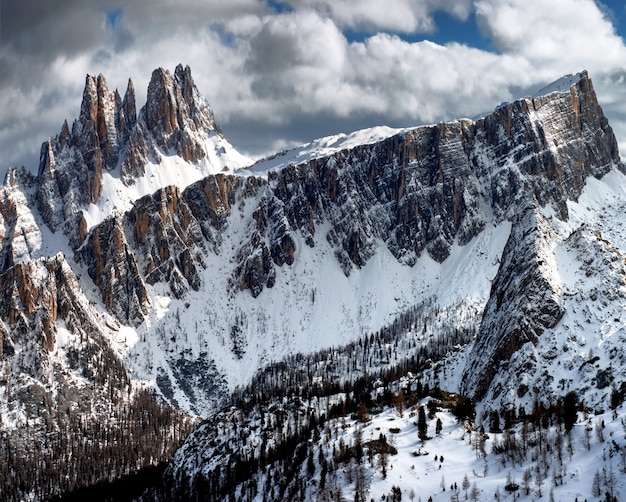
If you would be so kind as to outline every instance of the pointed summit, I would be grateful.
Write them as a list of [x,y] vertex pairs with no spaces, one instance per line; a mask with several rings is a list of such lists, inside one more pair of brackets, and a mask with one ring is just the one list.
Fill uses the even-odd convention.
[[127,87],[122,103],[123,108],[127,126],[128,130],[132,130],[135,126],[137,120],[136,107],[136,101],[135,88],[133,83],[130,78],[128,81]]
[[[110,92],[104,75],[96,77],[87,74],[79,118],[74,123],[70,134],[68,124],[64,121],[60,134],[43,145],[39,168],[40,187],[38,197],[38,204],[46,222],[54,232],[60,227],[65,228],[73,245],[79,245],[77,234],[74,229],[80,219],[80,208],[99,200],[102,188],[102,172],[113,170],[117,167],[120,155],[130,134],[124,107],[117,91]],[[57,165],[54,160],[57,156],[65,160]]]
[[[219,131],[209,104],[200,94],[193,81],[190,68],[178,65],[173,75],[167,70],[160,68],[154,71],[147,91],[147,103],[138,112],[134,85],[130,78],[122,98],[118,90],[110,91],[104,75],[86,75],[79,118],[74,121],[71,132],[66,121],[59,134],[43,145],[40,159],[38,204],[46,222],[54,232],[59,228],[69,237],[72,248],[81,245],[86,231],[97,222],[142,196],[162,187],[162,183],[178,184],[182,187],[208,174],[249,165],[250,160],[236,152]],[[134,181],[144,175],[149,164],[162,169],[163,176],[152,177],[139,188]],[[171,168],[164,166],[164,158],[176,155],[184,161]],[[102,200],[100,195],[107,191],[118,195]],[[103,183],[110,183],[108,189],[104,189]]]
[[207,102],[200,95],[194,83],[189,66],[184,68],[178,64],[173,77],[169,71],[162,68],[156,69],[153,73],[148,87],[147,102],[145,107],[142,111],[146,126],[152,133],[159,147],[167,151],[174,148],[181,157],[190,162],[196,162],[204,158],[206,154],[199,143],[196,134],[209,135],[216,132],[217,128],[214,119],[213,112]]
[[85,87],[84,88],[80,114],[78,119],[83,128],[91,128],[95,125],[97,113],[97,91],[96,78],[90,75],[86,75]]

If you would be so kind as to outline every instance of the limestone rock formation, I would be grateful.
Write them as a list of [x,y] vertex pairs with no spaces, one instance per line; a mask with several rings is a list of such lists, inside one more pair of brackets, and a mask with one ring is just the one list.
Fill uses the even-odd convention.
[[117,90],[109,91],[104,75],[95,76],[87,75],[79,117],[70,129],[65,121],[60,134],[44,143],[41,150],[38,178],[37,206],[47,225],[54,231],[59,230],[67,235],[73,248],[77,248],[86,235],[79,228],[87,226],[82,214],[91,204],[100,205],[103,188],[103,173],[108,173],[125,186],[132,186],[137,178],[144,176],[148,163],[159,164],[164,156],[176,155],[192,165],[206,164],[204,169],[218,171],[230,162],[239,167],[248,160],[234,151],[222,135],[215,122],[213,112],[205,99],[199,93],[192,78],[190,68],[179,65],[173,74],[161,68],[154,71],[148,89],[146,105],[137,113],[134,84],[130,79],[123,100]]
[[9,168],[4,186],[0,186],[0,274],[17,263],[29,261],[40,256],[42,237],[37,221],[36,212],[33,208],[32,199],[29,194],[35,185],[35,180],[32,174],[23,169]]
[[[19,263],[9,268],[0,275],[0,324],[2,360],[10,358],[18,351],[21,356],[16,360],[14,369],[45,385],[49,385],[54,376],[54,370],[50,356],[58,351],[59,331],[63,332],[61,346],[65,347],[70,336],[86,348],[92,344],[107,347],[97,313],[83,293],[78,280],[70,265],[61,252],[57,256]],[[78,359],[90,358],[88,351]]]
[[494,377],[517,351],[526,343],[536,344],[539,338],[546,329],[554,328],[564,315],[565,309],[561,298],[562,292],[553,272],[556,268],[556,259],[551,250],[555,237],[549,225],[538,209],[529,207],[522,210],[515,220],[502,256],[500,268],[493,281],[488,303],[485,309],[479,333],[462,378],[462,389],[464,394],[478,400],[484,397]]
[[77,230],[81,220],[80,209],[98,201],[102,190],[102,173],[115,169],[124,150],[135,122],[134,112],[135,106],[133,85],[130,80],[123,102],[117,91],[109,91],[104,76],[100,74],[97,78],[87,75],[79,117],[74,123],[70,132],[66,121],[63,126],[61,133],[55,138],[49,140],[42,145],[38,177],[38,208],[42,215],[46,224],[54,231],[60,230],[68,235],[73,246],[80,245]]
[[[412,266],[425,251],[437,262],[445,261],[454,242],[464,245],[481,232],[492,218],[495,223],[516,217],[522,207],[553,204],[562,220],[567,218],[567,201],[578,199],[588,175],[600,177],[620,162],[613,132],[599,109],[589,78],[583,73],[569,92],[516,101],[475,122],[467,120],[412,129],[370,145],[364,145],[267,173],[267,177],[211,176],[181,192],[169,188],[139,201],[120,229],[133,246],[146,283],[169,282],[176,298],[188,287],[196,290],[201,287],[197,271],[204,268],[202,253],[208,250],[219,255],[220,231],[226,227],[234,201],[255,207],[248,222],[248,237],[240,244],[230,285],[236,290],[248,290],[255,296],[276,284],[276,267],[293,264],[298,240],[313,248],[317,239],[323,238],[332,244],[345,275],[366,264],[382,241],[398,261]],[[196,100],[188,101],[189,73],[178,68],[174,79],[162,71],[155,71],[151,85],[161,104],[145,107],[145,119],[159,135],[162,148],[181,130],[181,124],[202,116],[201,124],[213,123],[210,114],[193,112]],[[317,228],[327,225],[329,229],[321,237]],[[128,299],[113,300],[128,304]],[[221,211],[212,209],[217,202]]]

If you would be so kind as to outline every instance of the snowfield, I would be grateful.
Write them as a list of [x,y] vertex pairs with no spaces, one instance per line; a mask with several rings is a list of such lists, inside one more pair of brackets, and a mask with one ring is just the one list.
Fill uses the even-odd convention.
[[[480,434],[464,423],[460,423],[453,414],[445,410],[436,413],[435,418],[429,420],[428,435],[432,438],[423,442],[417,438],[416,410],[405,410],[401,418],[393,407],[373,416],[370,423],[363,425],[354,420],[347,420],[341,436],[347,445],[353,439],[358,428],[364,441],[385,434],[390,444],[398,450],[397,455],[390,455],[385,478],[377,466],[367,469],[366,479],[369,483],[369,498],[377,501],[390,494],[393,486],[401,487],[402,500],[418,501],[449,502],[457,494],[460,500],[466,500],[463,480],[466,475],[471,487],[466,490],[469,495],[474,484],[478,491],[477,501],[499,500],[513,500],[513,492],[505,488],[511,480],[520,486],[515,492],[519,500],[570,501],[596,500],[605,496],[604,479],[612,477],[612,491],[620,501],[626,492],[626,477],[624,473],[626,458],[626,410],[623,406],[613,415],[611,411],[597,416],[581,414],[569,437],[557,426],[551,426],[541,432],[537,429],[528,433],[531,443],[537,443],[539,433],[544,435],[543,441],[552,444],[551,451],[545,452],[545,463],[538,478],[536,469],[538,462],[531,457],[544,455],[537,447],[528,447],[526,457],[513,461],[504,454],[494,453],[494,446],[505,442],[505,433],[485,433],[483,454],[480,450]],[[338,482],[346,499],[352,500],[354,492],[354,483],[349,483],[345,471]],[[592,486],[596,471],[600,474],[602,497],[592,496]],[[524,473],[528,468],[532,472],[527,496],[524,487]],[[561,462],[553,445],[560,433],[562,444]],[[522,425],[514,429],[516,441],[521,443]],[[435,433],[437,417],[443,422],[440,434]],[[591,428],[591,434],[584,431]],[[312,493],[310,500],[316,500]]]

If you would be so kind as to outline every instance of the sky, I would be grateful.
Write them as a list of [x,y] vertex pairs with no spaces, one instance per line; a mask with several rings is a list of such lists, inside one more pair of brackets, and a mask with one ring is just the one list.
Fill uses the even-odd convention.
[[36,172],[41,143],[60,132],[63,121],[78,118],[86,75],[105,75],[109,88],[124,92],[130,77],[136,86],[138,108],[144,105],[147,85],[153,70],[159,66],[173,71],[177,64],[189,65],[199,92],[207,98],[224,133],[238,150],[255,158],[324,136],[380,125],[404,127],[474,116],[494,109],[499,103],[532,93],[563,75],[588,70],[600,102],[616,134],[624,158],[626,154],[626,0],[234,0],[140,0],[124,2],[117,0],[0,0],[0,180],[9,165],[23,165]]

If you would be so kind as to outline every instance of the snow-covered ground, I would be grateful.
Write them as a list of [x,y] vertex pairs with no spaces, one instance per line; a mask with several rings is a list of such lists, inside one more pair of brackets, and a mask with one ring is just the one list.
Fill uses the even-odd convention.
[[[386,435],[388,442],[398,450],[397,454],[388,456],[389,464],[384,477],[376,461],[372,469],[364,458],[369,491],[367,499],[382,500],[383,495],[389,495],[393,486],[401,487],[402,500],[442,502],[453,500],[455,484],[460,500],[467,500],[462,481],[466,475],[470,485],[467,490],[468,496],[475,484],[480,501],[499,500],[495,497],[498,492],[501,500],[513,500],[513,493],[504,489],[510,480],[520,485],[516,493],[519,500],[567,501],[602,500],[607,489],[603,481],[613,475],[613,492],[618,500],[626,500],[626,429],[624,425],[626,410],[622,405],[613,416],[612,411],[596,416],[579,413],[578,422],[573,428],[570,437],[555,424],[542,430],[545,452],[539,452],[539,428],[528,427],[528,445],[526,453],[522,454],[522,424],[514,428],[519,458],[515,461],[505,455],[493,453],[493,445],[505,443],[505,434],[486,431],[483,456],[479,448],[479,433],[458,422],[455,416],[447,410],[437,412],[436,417],[428,421],[428,434],[431,438],[422,443],[417,436],[417,414],[415,409],[405,410],[401,418],[393,407],[371,417],[371,422],[364,424],[348,418],[343,425],[338,424],[344,444],[352,443],[358,428],[364,442]],[[338,483],[347,501],[353,499],[355,484],[349,482],[345,467]],[[601,497],[593,496],[592,487],[596,471],[600,477]],[[525,494],[524,471],[530,469],[529,494]],[[561,461],[555,446],[558,434],[561,435]],[[435,433],[437,417],[443,422],[440,434]],[[540,463],[542,469],[539,478],[545,477],[538,483],[537,467]],[[326,448],[332,450],[332,444]]]
[[83,210],[88,229],[96,225],[115,212],[125,212],[131,208],[133,202],[144,196],[171,185],[175,185],[182,189],[199,180],[209,175],[221,172],[233,172],[249,165],[254,161],[241,154],[222,136],[216,133],[212,133],[206,137],[203,143],[205,158],[196,164],[189,163],[177,155],[160,153],[159,159],[154,159],[145,166],[145,173],[135,178],[133,183],[129,185],[123,183],[119,171],[119,166],[112,172],[103,172],[102,179],[102,192],[97,202],[91,204]]
[[365,129],[346,134],[344,133],[321,138],[291,149],[280,152],[272,156],[260,160],[250,166],[249,171],[255,174],[262,174],[285,167],[291,164],[297,165],[317,158],[326,157],[342,150],[347,150],[358,146],[371,144],[379,142],[389,137],[402,133],[406,129],[397,129],[386,126],[379,126]]

